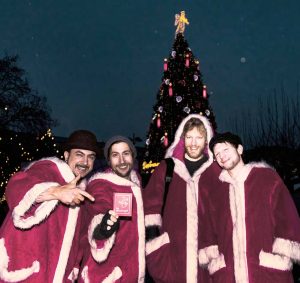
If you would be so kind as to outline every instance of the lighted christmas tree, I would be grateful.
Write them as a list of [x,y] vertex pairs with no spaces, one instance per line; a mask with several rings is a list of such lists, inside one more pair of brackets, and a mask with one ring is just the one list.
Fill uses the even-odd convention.
[[179,15],[175,15],[175,25],[177,26],[174,44],[168,59],[166,57],[163,63],[163,73],[162,82],[157,95],[157,101],[153,108],[152,118],[146,140],[146,147],[144,160],[142,166],[142,174],[147,174],[152,173],[154,169],[164,157],[166,150],[173,140],[176,130],[183,118],[192,113],[197,113],[208,118],[211,123],[213,128],[216,129],[216,124],[214,115],[209,103],[209,95],[206,87],[203,83],[199,65],[199,60],[195,58],[192,51],[184,37],[185,24],[189,24],[184,11]]

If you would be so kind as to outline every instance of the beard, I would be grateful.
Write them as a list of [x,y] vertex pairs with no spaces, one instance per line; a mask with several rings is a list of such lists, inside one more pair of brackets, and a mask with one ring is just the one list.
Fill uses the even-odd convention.
[[112,169],[115,173],[117,175],[123,178],[129,179],[129,177],[133,167],[133,165],[129,163],[124,163],[117,165],[112,168]]
[[200,147],[201,146],[197,147],[197,148],[193,150],[189,147],[185,147],[185,152],[188,156],[189,157],[192,159],[198,159],[202,156],[204,151],[204,147]]

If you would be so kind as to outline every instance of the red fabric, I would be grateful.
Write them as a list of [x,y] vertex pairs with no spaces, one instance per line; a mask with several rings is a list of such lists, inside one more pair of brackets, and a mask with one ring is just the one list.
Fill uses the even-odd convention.
[[[87,229],[82,231],[83,252],[84,254],[81,273],[79,277],[79,282],[84,282],[82,269],[91,282],[101,282],[111,274],[114,268],[119,267],[122,273],[121,278],[111,282],[139,282],[143,281],[145,264],[139,257],[139,252],[144,257],[144,216],[141,204],[141,195],[140,188],[135,184],[112,173],[103,173],[91,180],[88,186],[87,191],[94,196],[95,201],[87,205],[86,210],[86,220],[90,226],[92,218],[98,215],[103,215],[109,210],[113,209],[113,193],[133,193],[132,204],[132,217],[127,219],[120,218],[120,225],[119,230],[115,233],[116,237],[112,248],[107,251],[107,257],[100,263],[95,260],[91,252],[91,247],[88,241]],[[109,239],[95,241],[98,249],[101,249]],[[108,180],[102,179],[103,176],[109,176]],[[139,221],[143,231],[139,231]],[[142,248],[138,245],[142,242]]]
[[[160,229],[161,234],[165,232],[169,235],[169,243],[159,243],[160,237],[155,238],[147,243],[146,251],[149,249],[146,260],[148,270],[155,282],[171,282],[206,283],[210,282],[208,271],[200,267],[198,263],[198,241],[199,233],[205,233],[199,229],[198,222],[198,206],[202,207],[202,188],[206,186],[209,187],[213,185],[213,179],[216,179],[220,171],[219,167],[214,164],[211,153],[207,155],[208,159],[191,177],[184,163],[184,156],[185,152],[182,134],[183,128],[187,120],[193,117],[202,120],[207,131],[207,137],[209,141],[211,137],[211,130],[209,122],[202,116],[194,114],[184,119],[176,132],[174,141],[167,151],[166,157],[172,157],[175,163],[174,171],[172,181],[170,184]],[[165,185],[166,164],[163,160],[152,175],[143,193],[143,197],[146,220],[146,227],[153,225],[153,223],[147,224],[147,217],[160,217],[162,208]],[[206,147],[204,153],[208,152]]]
[[[293,201],[287,189],[280,178],[274,170],[254,165],[244,183],[245,201],[245,214],[244,218],[246,230],[246,255],[249,283],[282,283],[293,282],[292,276],[290,270],[283,271],[276,268],[275,262],[269,261],[274,264],[273,268],[265,267],[260,265],[259,255],[261,251],[274,255],[272,250],[275,239],[279,238],[296,243],[295,250],[300,254],[299,246],[300,240],[300,221]],[[220,183],[213,188],[208,188],[203,192],[204,207],[200,216],[200,228],[207,232],[200,235],[200,250],[217,244],[220,254],[224,254],[226,267],[219,270],[212,275],[213,282],[237,282],[234,267],[235,256],[233,250],[233,229],[232,212],[230,206],[230,188],[227,182]],[[240,204],[235,203],[237,207]]]
[[[63,162],[55,158],[51,160],[44,160],[34,163],[28,170],[15,174],[9,181],[6,191],[6,195],[10,210],[0,230],[0,239],[4,239],[4,245],[9,259],[8,272],[16,271],[31,266],[34,261],[38,261],[40,265],[39,272],[34,273],[25,280],[21,282],[52,282],[59,258],[63,240],[66,232],[66,224],[68,220],[69,212],[69,208],[61,204],[57,205],[47,218],[31,228],[24,230],[15,227],[12,218],[12,211],[20,202],[24,197],[25,193],[31,190],[34,185],[46,182],[56,182],[63,186],[66,182],[56,164],[56,162],[61,163]],[[62,270],[66,277],[73,267],[77,252],[78,232],[75,232],[74,244],[71,249],[69,260],[67,266]],[[25,218],[32,215],[39,206],[35,203],[24,217]],[[66,163],[60,168],[66,171],[67,176],[72,176],[72,172]],[[4,260],[5,254],[2,249],[2,254],[0,254],[0,260]],[[0,282],[8,282],[6,281],[0,279]],[[75,223],[78,220],[76,215]],[[9,281],[12,282],[18,282],[20,281]],[[73,242],[71,238],[70,244]],[[67,282],[66,278],[63,282]]]

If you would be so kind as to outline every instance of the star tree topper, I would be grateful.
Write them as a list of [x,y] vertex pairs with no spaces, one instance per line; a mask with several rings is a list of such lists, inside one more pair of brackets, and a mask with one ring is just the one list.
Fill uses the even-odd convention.
[[185,24],[189,25],[189,22],[185,15],[185,11],[181,11],[179,16],[179,14],[176,14],[175,17],[175,21],[174,25],[178,27],[177,28],[175,34],[177,35],[179,33],[184,33],[185,28]]

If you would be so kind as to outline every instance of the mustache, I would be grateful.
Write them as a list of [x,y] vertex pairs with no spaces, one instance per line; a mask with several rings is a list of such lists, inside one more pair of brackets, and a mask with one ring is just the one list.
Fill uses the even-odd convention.
[[85,169],[89,169],[89,166],[88,166],[84,164],[77,163],[75,167],[79,167],[78,166]]
[[130,164],[128,163],[121,163],[117,165],[119,167],[124,166],[128,166]]

